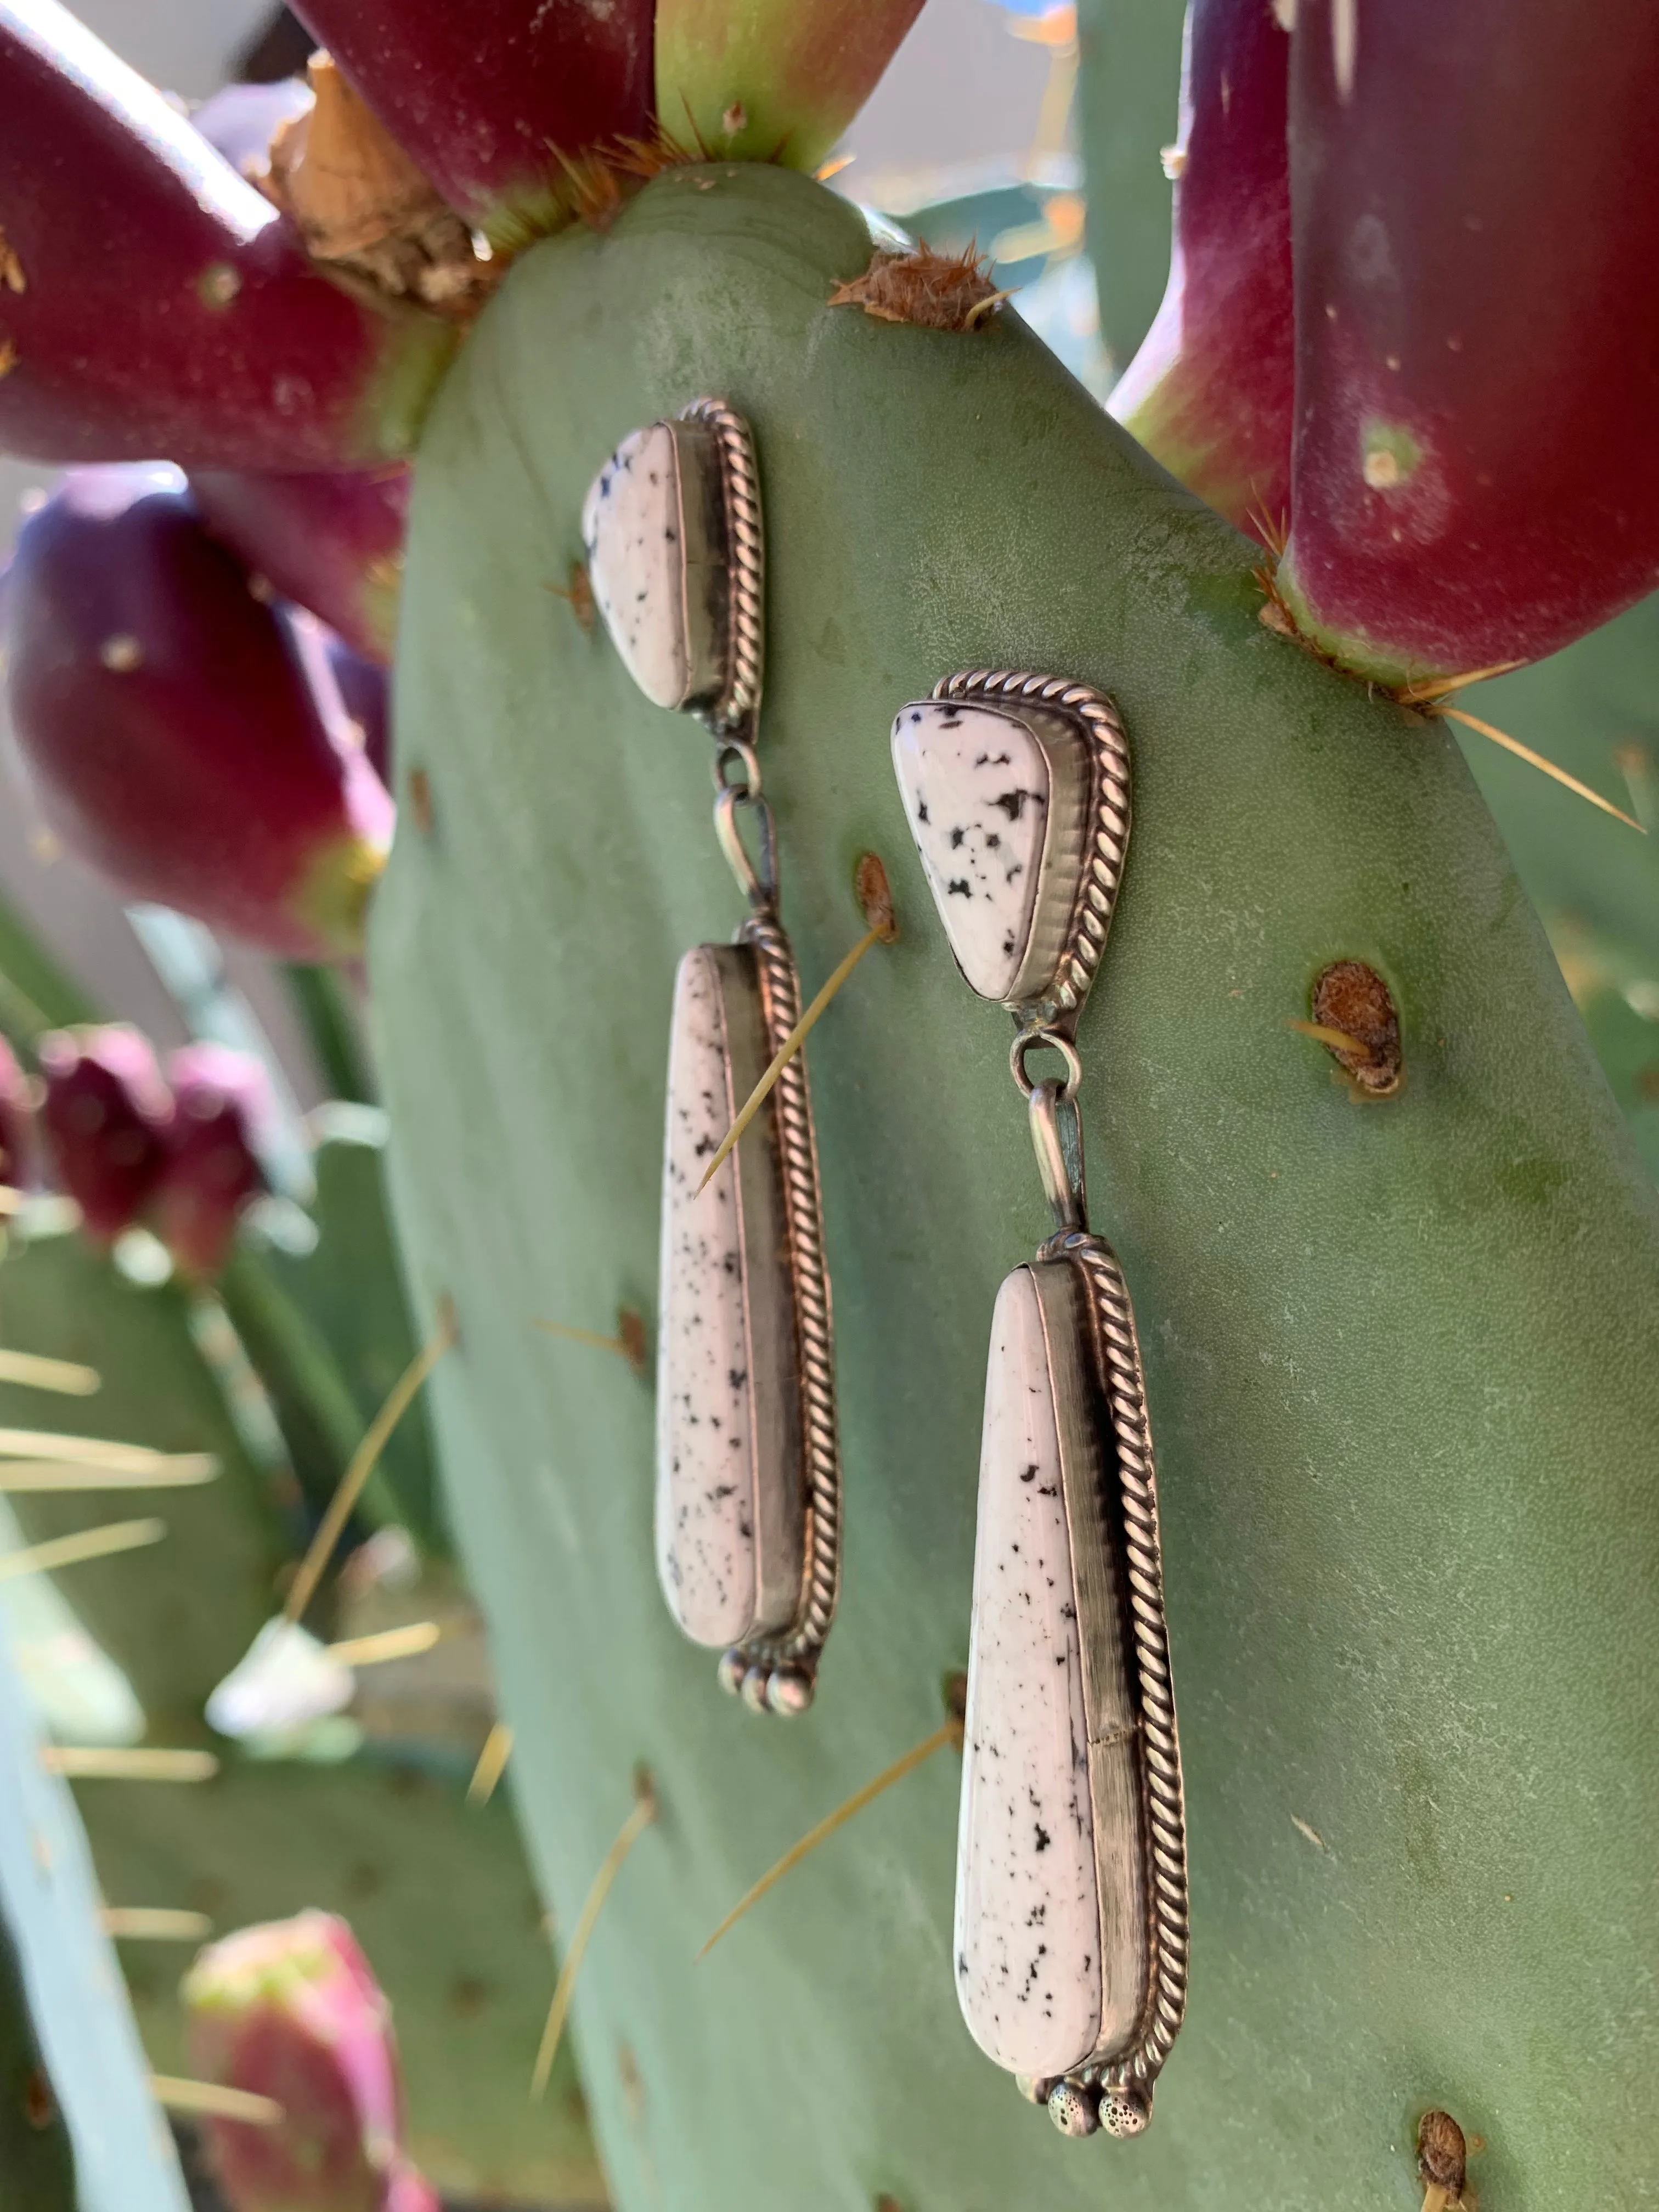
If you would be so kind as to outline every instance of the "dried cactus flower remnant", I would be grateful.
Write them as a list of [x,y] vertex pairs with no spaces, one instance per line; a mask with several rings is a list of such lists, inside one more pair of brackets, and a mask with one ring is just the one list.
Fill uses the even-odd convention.
[[326,53],[313,56],[307,74],[315,104],[280,125],[270,145],[269,170],[261,187],[297,223],[313,257],[350,269],[392,296],[410,296],[441,311],[464,307],[491,283],[490,264],[477,258],[468,228],[338,71]]
[[[1364,962],[1345,958],[1330,965],[1316,978],[1312,994],[1313,1024],[1328,1035],[1321,1038],[1358,1091],[1370,1097],[1385,1097],[1398,1092],[1405,1076],[1399,1014],[1387,982]],[[1348,1040],[1341,1045],[1330,1041],[1337,1034]]]
[[876,319],[952,331],[973,331],[987,320],[1009,295],[997,290],[986,272],[986,263],[972,246],[956,257],[936,252],[924,244],[902,255],[878,248],[862,275],[838,283],[830,295],[830,306],[857,306]]

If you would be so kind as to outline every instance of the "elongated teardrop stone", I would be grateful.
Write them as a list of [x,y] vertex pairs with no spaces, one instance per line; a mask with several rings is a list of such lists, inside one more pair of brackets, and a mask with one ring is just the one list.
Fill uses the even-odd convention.
[[653,703],[675,709],[693,706],[719,692],[723,675],[725,613],[718,452],[713,436],[702,424],[664,421],[629,434],[600,471],[584,501],[582,529],[594,601],[629,673]]
[[1105,1537],[1101,1419],[1088,1371],[1081,1285],[1063,1261],[1018,1268],[1003,1282],[994,1315],[982,1439],[956,1910],[956,1983],[965,2021],[981,2050],[1011,2072],[1056,2077],[1104,2048],[1121,2048],[1135,2028],[1145,1990],[1146,1954],[1138,1771],[1123,1650],[1121,1596]]
[[787,1271],[772,1101],[703,1190],[706,1167],[769,1058],[752,954],[742,946],[701,945],[684,955],[677,975],[671,1041],[662,1211],[657,1409],[656,1547],[659,1577],[670,1609],[684,1633],[699,1644],[720,1647],[788,1622],[801,1583],[799,1419],[791,1280]]
[[735,1152],[700,1194],[698,1186],[742,1099],[733,1092],[714,948],[702,946],[685,954],[677,975],[671,1042],[663,1198],[658,1410],[657,1544],[659,1572],[669,1606],[686,1635],[709,1646],[734,1642],[746,1633],[754,1618],[756,1588],[755,1464],[744,1242]]
[[1018,711],[969,702],[932,700],[908,704],[895,720],[891,742],[895,769],[919,855],[958,964],[972,988],[986,998],[1004,1002],[1038,994],[1048,983],[1060,954],[1079,880],[1088,769],[1081,743],[1060,717],[1024,706]]

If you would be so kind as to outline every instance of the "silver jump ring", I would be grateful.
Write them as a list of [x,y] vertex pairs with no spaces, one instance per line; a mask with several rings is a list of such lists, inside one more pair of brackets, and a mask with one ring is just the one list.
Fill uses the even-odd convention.
[[1071,1039],[1054,1028],[1039,1025],[1019,1031],[1012,1044],[1010,1058],[1012,1073],[1024,1097],[1029,1102],[1037,1086],[1026,1073],[1025,1057],[1032,1048],[1051,1048],[1060,1055],[1066,1067],[1066,1082],[1055,1093],[1057,1103],[1071,1104],[1075,1099],[1082,1080],[1082,1063],[1075,1045]]
[[[714,825],[719,843],[753,912],[772,913],[778,901],[778,873],[775,820],[769,805],[744,787],[722,782],[714,805]],[[758,830],[758,860],[752,857],[744,842],[738,823],[738,808],[753,809]]]
[[[758,801],[762,790],[762,771],[756,747],[749,738],[735,734],[724,734],[716,737],[712,762],[712,773],[715,788],[723,796],[730,793],[738,802]],[[728,774],[728,764],[734,759],[742,769],[743,782],[734,781]]]

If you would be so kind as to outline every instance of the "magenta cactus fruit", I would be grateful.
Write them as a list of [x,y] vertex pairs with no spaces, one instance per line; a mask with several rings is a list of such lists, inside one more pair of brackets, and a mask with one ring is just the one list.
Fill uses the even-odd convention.
[[455,210],[498,245],[515,244],[555,221],[565,177],[562,165],[592,148],[646,134],[651,123],[652,0],[491,0],[460,10],[442,0],[307,0],[296,11],[360,94]]
[[1170,163],[1176,173],[1174,234],[1168,290],[1150,332],[1111,396],[1109,410],[1183,483],[1239,526],[1268,540],[1281,535],[1290,511],[1295,357],[1286,113],[1291,41],[1266,0],[1193,0],[1188,19],[1179,137]]
[[248,1928],[216,1942],[200,1953],[182,1984],[192,2065],[204,2080],[271,2099],[283,2108],[283,2120],[268,2127],[216,2118],[206,2122],[212,2161],[232,2212],[435,2212],[436,2201],[404,2155],[402,2089],[389,2006],[347,1923],[334,1915],[308,1910],[289,1920]]
[[28,1188],[34,1177],[36,1156],[34,1102],[29,1080],[7,1042],[0,1036],[0,1185],[13,1188]]
[[314,960],[356,954],[365,907],[391,836],[392,806],[349,722],[310,617],[283,615],[254,595],[239,563],[204,533],[186,496],[158,485],[155,471],[121,468],[74,471],[21,533],[7,599],[8,684],[15,726],[48,818],[67,843],[133,896],[162,901],[286,957]]
[[655,30],[657,106],[666,131],[690,137],[712,153],[777,161],[807,171],[816,167],[866,100],[920,11],[922,0],[658,0]]
[[338,633],[356,653],[382,664],[389,659],[395,635],[397,599],[409,496],[408,470],[395,464],[384,469],[335,474],[259,474],[192,470],[190,487],[205,527],[282,597],[307,609]]
[[266,1187],[255,1143],[271,1106],[268,1080],[262,1065],[251,1055],[212,1042],[196,1042],[173,1054],[167,1066],[175,1107],[155,1202],[156,1228],[183,1273],[195,1279],[210,1279],[219,1273],[230,1255],[240,1215]]
[[46,1082],[41,1122],[58,1182],[80,1206],[87,1232],[99,1243],[110,1243],[138,1221],[155,1194],[166,1164],[173,1103],[149,1042],[131,1026],[111,1024],[82,1030],[52,1032],[41,1039],[38,1051]]
[[453,346],[453,331],[422,312],[342,284],[309,262],[291,225],[153,88],[107,51],[53,0],[0,0],[0,445],[15,453],[52,461],[131,459],[164,453],[182,464],[242,468],[328,469],[404,453],[411,446],[423,405]]
[[1650,279],[1659,243],[1659,15],[1644,0],[1610,0],[1589,19],[1570,0],[1469,0],[1455,9],[1411,0],[1356,13],[1346,0],[1300,0],[1293,46],[1291,122],[1297,289],[1297,423],[1290,542],[1279,586],[1300,629],[1343,665],[1385,683],[1456,673],[1553,652],[1653,589],[1659,570],[1659,291]]

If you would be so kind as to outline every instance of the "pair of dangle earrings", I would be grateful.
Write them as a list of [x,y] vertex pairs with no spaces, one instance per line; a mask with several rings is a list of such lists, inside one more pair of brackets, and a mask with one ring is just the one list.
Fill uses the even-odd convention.
[[[1006,1280],[994,1305],[982,1435],[955,1917],[957,1995],[974,2039],[1070,2135],[1139,2133],[1184,2010],[1188,1943],[1184,1808],[1164,1611],[1156,1481],[1134,1316],[1116,1257],[1087,1224],[1075,1027],[1104,950],[1130,826],[1128,747],[1111,701],[1086,685],[1017,671],[952,674],[893,722],[893,768],[922,867],[961,971],[973,991],[1014,1015],[1012,1058],[1054,1231]],[[762,535],[754,454],[745,426],[723,403],[704,399],[625,441],[589,492],[583,525],[594,599],[631,674],[656,703],[700,714],[714,738],[717,835],[750,905],[734,942],[689,951],[677,975],[670,1065],[659,1334],[656,1522],[659,1571],[671,1611],[694,1641],[725,1647],[720,1679],[758,1709],[796,1712],[808,1704],[839,1586],[840,1504],[827,1279],[810,1103],[802,1060],[789,1062],[754,1128],[700,1194],[705,1164],[799,1015],[799,982],[777,912],[775,840],[756,755],[762,672]],[[1065,1076],[1033,1077],[1027,1062],[1042,1048],[1059,1054]],[[739,811],[756,815],[758,862],[739,836]]]

